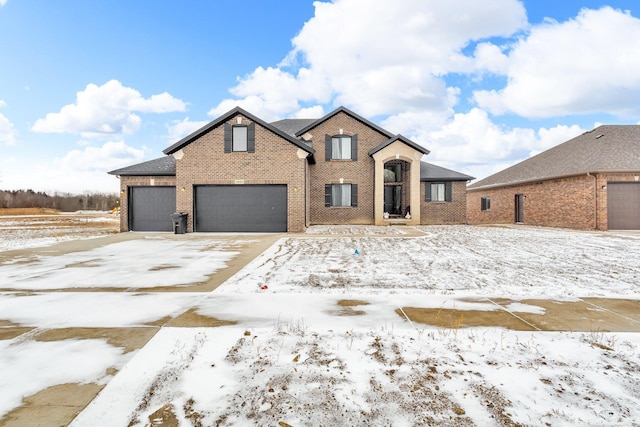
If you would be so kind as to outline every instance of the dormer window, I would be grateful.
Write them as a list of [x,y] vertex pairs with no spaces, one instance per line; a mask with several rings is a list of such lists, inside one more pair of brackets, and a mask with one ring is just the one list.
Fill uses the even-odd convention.
[[350,136],[346,135],[337,135],[335,136],[325,135],[325,161],[336,160],[357,160],[357,135]]

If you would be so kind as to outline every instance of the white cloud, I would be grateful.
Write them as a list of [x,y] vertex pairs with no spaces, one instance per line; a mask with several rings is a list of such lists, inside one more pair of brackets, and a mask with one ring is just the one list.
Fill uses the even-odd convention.
[[32,129],[37,132],[46,133],[65,133],[80,134],[84,137],[106,136],[117,134],[132,134],[140,128],[141,118],[134,112],[149,113],[162,113],[185,110],[185,103],[173,97],[167,93],[158,94],[146,99],[135,89],[123,86],[118,80],[111,80],[101,86],[88,84],[84,91],[78,92],[76,102],[65,106],[57,113],[48,113],[45,118],[37,120]]
[[[396,0],[391,8],[387,0],[337,0],[333,2],[315,2],[315,14],[293,40],[293,49],[278,68],[258,68],[252,73],[240,79],[231,92],[236,98],[223,101],[209,113],[216,116],[238,105],[268,120],[289,116],[300,109],[302,103],[343,104],[366,116],[386,115],[422,111],[448,111],[456,101],[442,79],[443,75],[450,72],[471,72],[480,67],[490,71],[502,69],[504,60],[497,47],[483,46],[477,51],[478,59],[464,55],[462,51],[470,41],[495,36],[508,36],[527,26],[526,13],[522,4],[515,0],[498,0],[486,3],[473,0],[444,1],[436,0]],[[299,62],[305,65],[296,72],[285,71],[287,67],[296,68]]]
[[6,4],[7,0],[0,0],[0,6],[4,6]]
[[513,164],[570,139],[585,131],[577,125],[568,126],[561,125],[550,128],[541,128],[537,130],[528,128],[503,128],[493,123],[486,112],[475,107],[468,113],[455,114],[452,120],[437,130],[417,130],[413,140],[426,146],[432,151],[427,160],[449,168],[458,169],[463,172],[482,178]]
[[[16,144],[17,131],[14,126],[12,122],[2,114],[0,114],[0,143],[8,146],[12,146]],[[0,103],[4,102],[0,100]]]
[[308,119],[321,118],[326,114],[323,107],[321,105],[317,105],[312,107],[303,108],[293,114],[290,118],[304,119]]
[[601,112],[637,116],[640,112],[640,21],[626,12],[605,7],[598,10],[582,9],[576,18],[561,23],[549,21],[532,28],[530,34],[519,42],[508,55],[507,75],[509,84],[502,90],[481,91],[475,92],[475,101],[481,106],[497,114],[512,112],[525,117],[548,117],[561,115],[597,113]]
[[108,142],[98,147],[92,146],[85,147],[83,150],[73,150],[67,153],[64,157],[55,159],[55,163],[60,169],[68,172],[79,171],[101,171],[105,172],[114,169],[133,163],[142,161],[144,157],[144,151],[127,145],[122,141],[116,141],[114,142]]
[[184,118],[186,119],[173,121],[167,124],[168,134],[167,139],[172,142],[175,142],[206,125],[209,121],[190,121],[189,117]]
[[115,176],[107,175],[107,171],[144,161],[145,151],[129,146],[124,141],[111,141],[98,146],[89,146],[73,150],[61,157],[39,162],[35,159],[27,158],[8,162],[2,161],[3,175],[2,187],[8,189],[23,189],[30,188],[36,191],[82,193],[86,191],[98,191],[112,193],[118,192],[119,186],[118,180]]

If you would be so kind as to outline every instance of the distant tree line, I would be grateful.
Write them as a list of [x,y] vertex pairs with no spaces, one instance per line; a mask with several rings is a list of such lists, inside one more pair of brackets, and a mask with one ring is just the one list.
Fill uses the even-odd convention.
[[119,198],[117,194],[97,193],[99,192],[81,194],[61,193],[54,193],[50,196],[44,192],[36,192],[30,189],[28,190],[18,190],[10,191],[0,190],[0,208],[45,208],[54,209],[65,212],[72,212],[80,210],[94,210],[105,211],[110,210],[119,205]]

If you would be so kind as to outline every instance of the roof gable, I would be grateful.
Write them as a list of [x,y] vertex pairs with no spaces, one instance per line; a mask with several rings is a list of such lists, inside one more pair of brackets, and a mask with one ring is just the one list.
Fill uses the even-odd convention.
[[322,123],[328,120],[339,113],[343,113],[348,115],[360,122],[384,135],[390,138],[394,136],[393,134],[359,115],[346,108],[341,106],[323,117],[314,121],[303,128],[299,130],[294,134],[297,136],[301,136],[308,132]]
[[591,173],[633,171],[640,171],[640,125],[603,125],[594,129],[490,176],[469,186],[470,190],[512,185]]
[[401,135],[396,135],[391,138],[380,145],[371,150],[368,154],[371,156],[385,148],[390,145],[396,142],[400,142],[404,144],[409,146],[425,155],[430,153],[430,151],[423,147],[417,144],[405,137]]
[[168,155],[178,151],[198,138],[224,123],[237,115],[242,115],[277,135],[310,154],[314,154],[315,150],[301,141],[270,124],[262,120],[239,107],[238,106],[226,113],[204,126],[162,151]]

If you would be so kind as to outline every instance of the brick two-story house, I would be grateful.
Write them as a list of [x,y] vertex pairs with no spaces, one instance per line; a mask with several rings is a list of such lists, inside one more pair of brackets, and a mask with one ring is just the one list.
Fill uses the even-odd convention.
[[290,119],[269,123],[237,107],[165,149],[165,157],[108,172],[121,178],[121,231],[172,231],[174,224],[169,216],[176,211],[187,214],[186,231],[279,232],[301,232],[309,225],[328,224],[450,224],[466,222],[466,184],[472,177],[421,161],[428,150],[402,136],[393,134],[343,107],[339,108],[319,119]]

